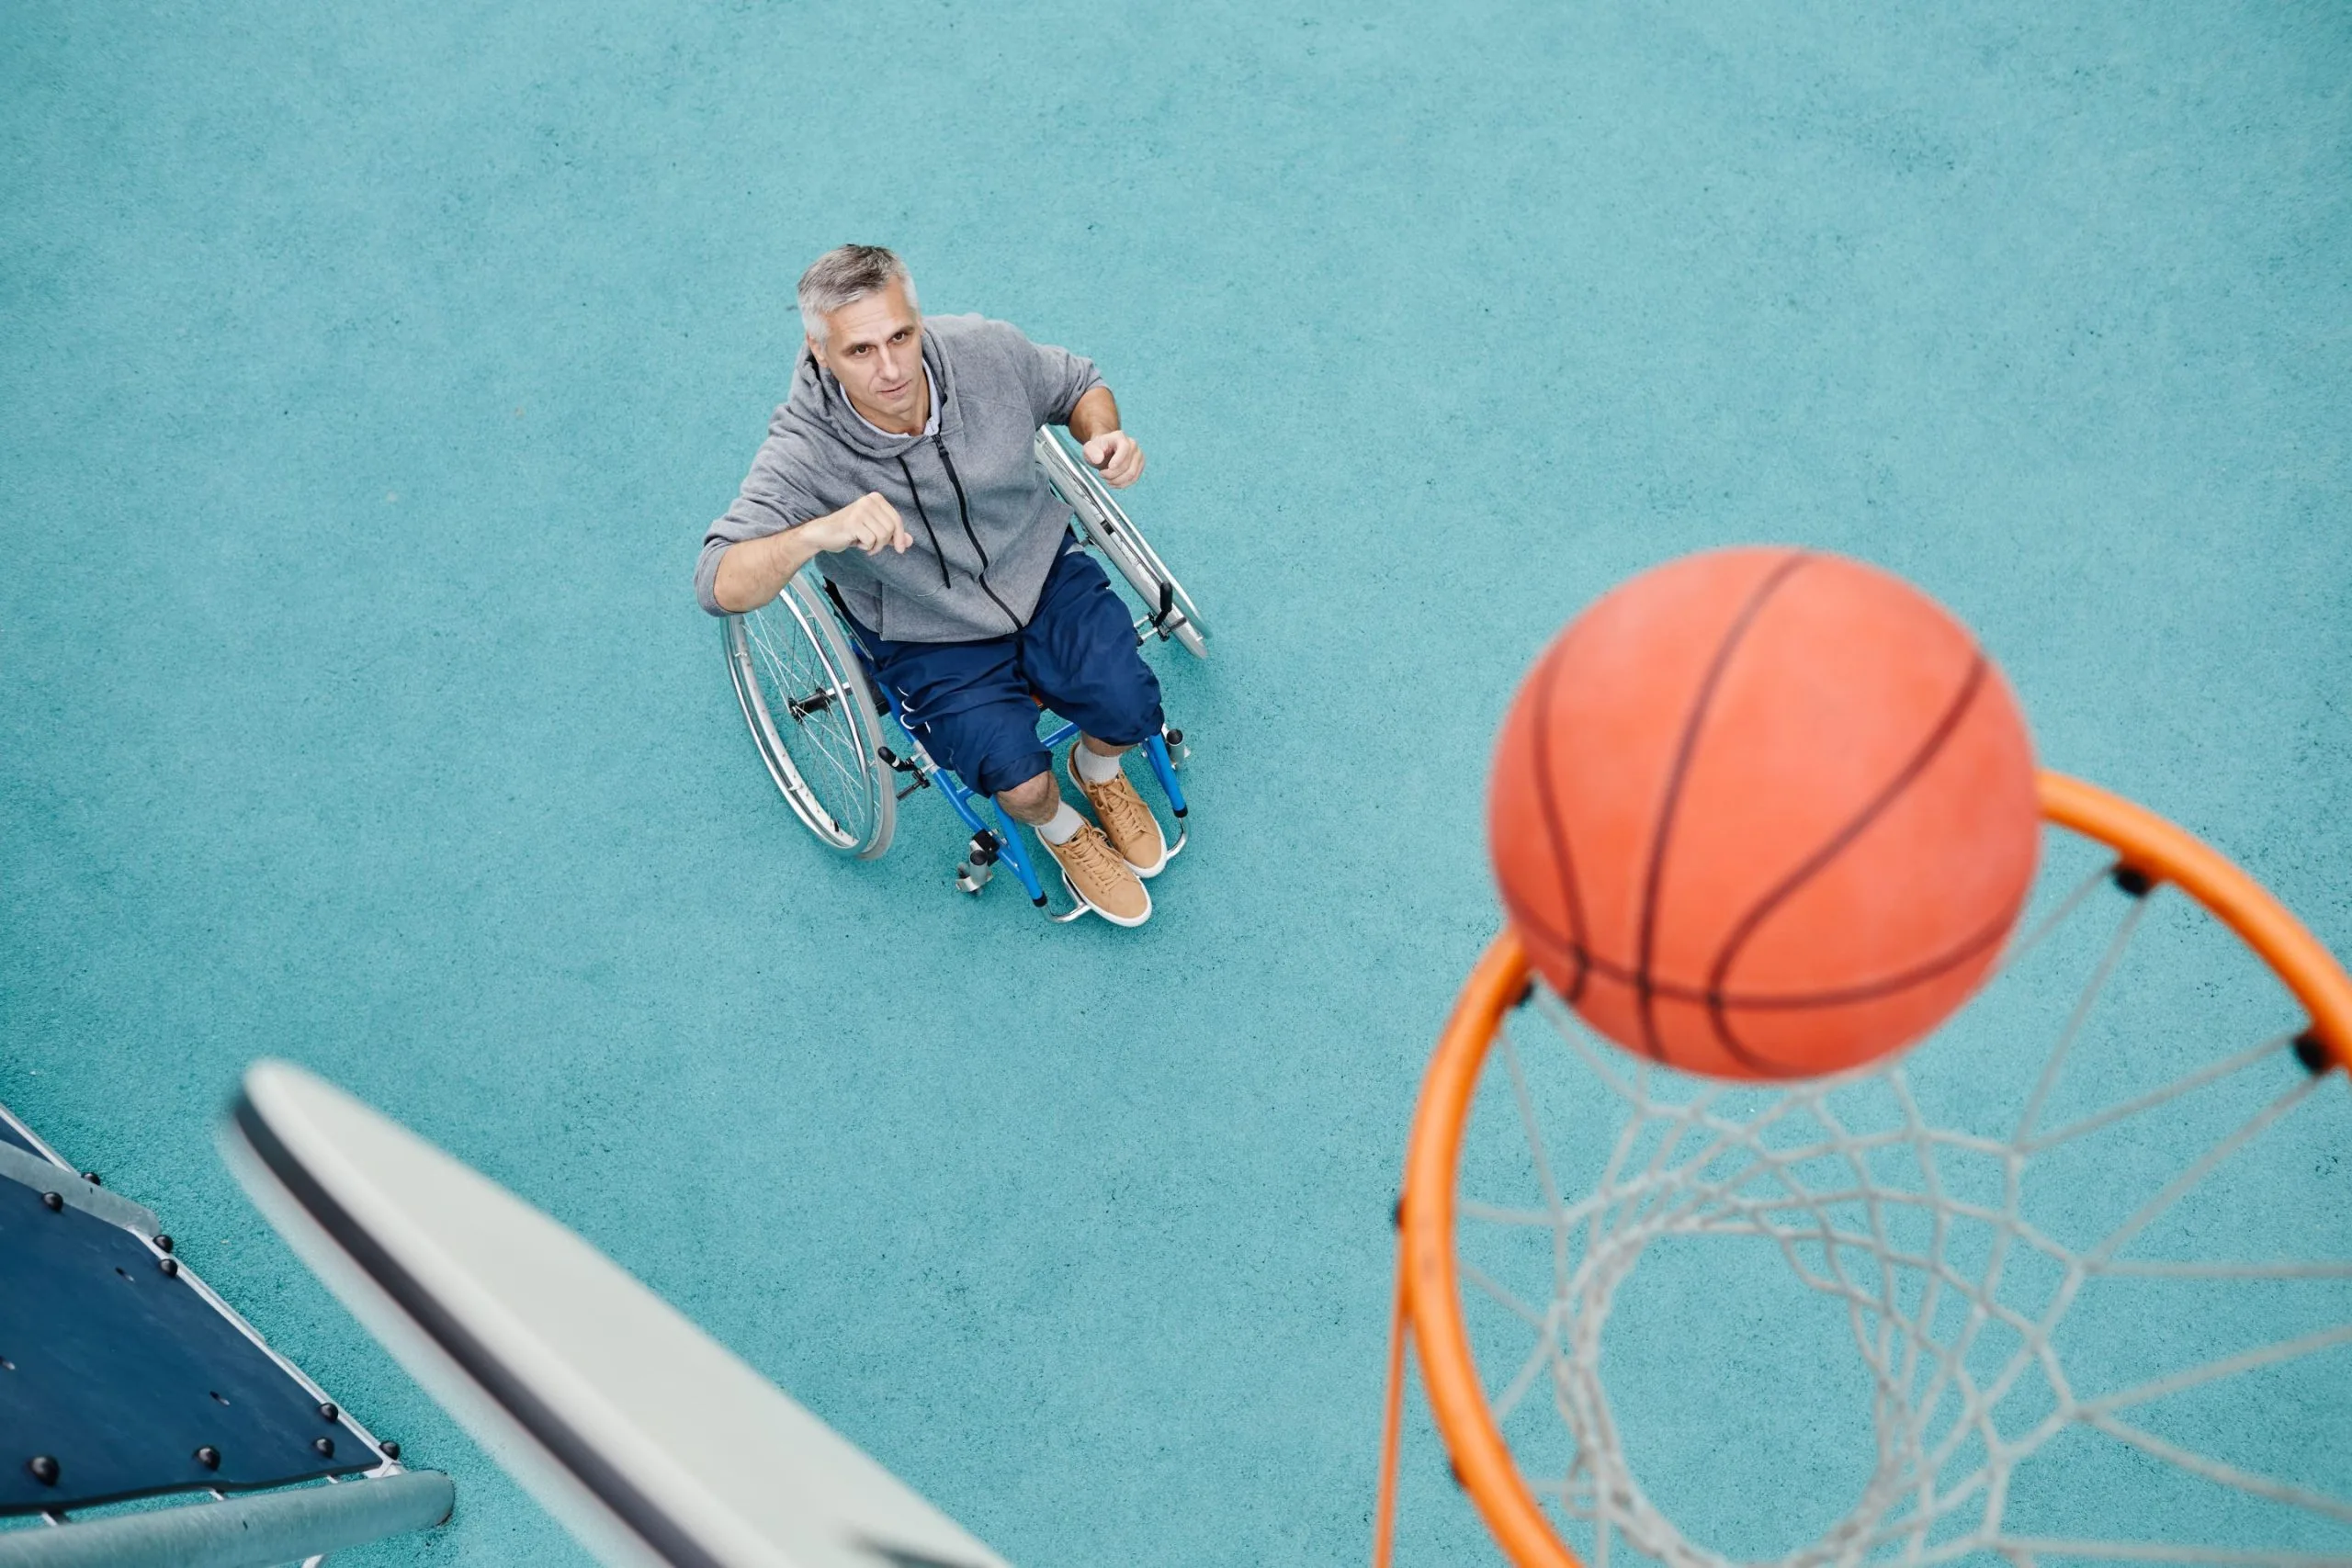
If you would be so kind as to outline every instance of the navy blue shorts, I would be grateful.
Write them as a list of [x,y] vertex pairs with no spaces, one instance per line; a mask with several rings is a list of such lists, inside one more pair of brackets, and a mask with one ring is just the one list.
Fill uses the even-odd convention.
[[942,643],[888,641],[858,627],[879,676],[899,694],[903,716],[933,757],[981,794],[993,795],[1051,770],[1052,757],[1039,740],[1037,699],[1097,739],[1114,744],[1136,744],[1163,728],[1160,691],[1156,676],[1141,656],[1129,612],[1098,563],[1071,539],[1055,560],[1028,625],[1009,636],[975,642]]

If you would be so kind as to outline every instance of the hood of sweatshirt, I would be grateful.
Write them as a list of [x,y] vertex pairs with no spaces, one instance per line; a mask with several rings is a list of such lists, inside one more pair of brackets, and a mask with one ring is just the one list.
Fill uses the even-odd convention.
[[[770,434],[784,434],[792,431],[819,432],[866,457],[889,461],[928,438],[921,434],[899,436],[879,432],[856,413],[844,389],[803,344],[786,401],[773,412]],[[921,352],[925,371],[937,396],[940,409],[939,432],[944,437],[960,432],[962,423],[954,391],[955,375],[933,332],[924,332]]]

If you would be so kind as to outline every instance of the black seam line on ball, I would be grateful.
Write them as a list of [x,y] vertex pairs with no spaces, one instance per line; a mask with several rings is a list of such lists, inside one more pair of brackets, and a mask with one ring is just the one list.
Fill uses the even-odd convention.
[[[1740,1010],[1787,1011],[1831,1008],[1880,999],[1935,977],[1996,943],[2009,928],[2010,918],[2006,910],[1981,929],[1942,953],[1898,973],[1841,987],[1816,991],[1746,993],[1711,990],[1707,987],[1649,977],[1650,993],[1660,999]],[[1637,971],[1593,953],[1583,955],[1596,976],[1632,987],[1637,984]]]
[[[1988,663],[1977,650],[1953,699],[1906,762],[1853,818],[1756,902],[1734,927],[1710,969],[1707,983],[1711,998],[1720,997],[1724,981],[1741,952],[1770,915],[1836,859],[1916,782],[1943,750],[1984,686]],[[1710,1000],[1710,1020],[1720,1044],[1736,1059],[1751,1067],[1767,1066],[1769,1059],[1755,1055],[1735,1035],[1720,1002]]]
[[1634,990],[1645,1051],[1655,1060],[1665,1060],[1655,1018],[1651,968],[1655,953],[1657,897],[1679,795],[1713,696],[1734,653],[1767,601],[1811,556],[1793,550],[1754,588],[1715,649],[1684,723],[1653,830],[1638,920]]
[[[1997,945],[2009,930],[2010,917],[2005,912],[1956,947],[1911,970],[1865,987],[1854,987],[1851,995],[1830,993],[1821,998],[1782,1002],[1765,1000],[1746,1003],[1751,1011],[1803,1006],[1807,1010],[1879,999],[1927,982]],[[1817,1068],[1781,1063],[1760,1053],[1740,1058],[1748,1066],[1770,1076],[1816,1076]],[[1711,994],[1709,1000],[1711,1013],[1720,1017],[1724,1007],[1742,1005]]]
[[248,1098],[241,1094],[231,1113],[234,1127],[263,1166],[346,1256],[477,1384],[626,1526],[674,1568],[726,1568],[599,1450],[504,1366],[379,1243],[356,1221],[285,1145]]
[[[1544,920],[1519,912],[1509,917],[1511,924],[1521,936],[1523,945],[1531,945],[1539,942],[1566,953],[1577,976],[1580,992],[1584,980],[1595,967],[1586,945],[1554,929]],[[1564,1000],[1575,1001],[1575,998],[1563,997]]]
[[1571,849],[1559,807],[1552,763],[1552,708],[1565,642],[1543,660],[1535,694],[1534,742],[1538,802],[1553,853],[1554,865],[1564,893],[1570,927],[1567,944],[1576,966],[1564,998],[1572,1003],[1579,998],[1590,969],[1585,959],[1588,937]]

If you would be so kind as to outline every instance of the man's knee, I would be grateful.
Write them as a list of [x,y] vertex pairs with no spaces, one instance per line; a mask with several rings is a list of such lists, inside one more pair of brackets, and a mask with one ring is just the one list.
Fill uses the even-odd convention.
[[1050,813],[1058,794],[1049,772],[1040,772],[1033,776],[997,792],[996,798],[1009,813],[1023,820],[1035,820]]

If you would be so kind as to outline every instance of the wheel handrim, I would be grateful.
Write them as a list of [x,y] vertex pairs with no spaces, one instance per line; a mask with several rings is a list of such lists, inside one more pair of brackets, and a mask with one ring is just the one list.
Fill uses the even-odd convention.
[[878,784],[869,708],[861,678],[834,650],[790,591],[768,606],[729,619],[728,643],[729,666],[752,732],[779,791],[803,824],[831,847],[865,853],[884,831],[883,807],[888,792]]
[[1163,587],[1175,614],[1174,624],[1161,629],[1197,658],[1206,658],[1205,627],[1193,601],[1096,474],[1047,429],[1040,429],[1033,446],[1058,496],[1069,508],[1088,543],[1107,557],[1148,610],[1157,615]]

